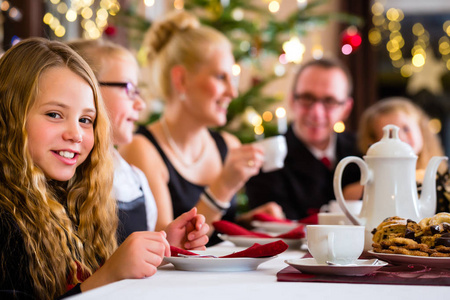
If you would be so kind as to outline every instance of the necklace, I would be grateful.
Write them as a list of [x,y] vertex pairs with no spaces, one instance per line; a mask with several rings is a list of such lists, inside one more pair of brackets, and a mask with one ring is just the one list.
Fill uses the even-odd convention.
[[190,167],[194,165],[200,161],[203,156],[206,147],[204,142],[201,149],[201,150],[197,158],[191,161],[186,161],[185,156],[183,153],[176,144],[171,135],[164,117],[163,117],[159,120],[161,120],[161,126],[165,137],[168,142],[170,147],[173,151],[178,160],[184,165],[188,167]]

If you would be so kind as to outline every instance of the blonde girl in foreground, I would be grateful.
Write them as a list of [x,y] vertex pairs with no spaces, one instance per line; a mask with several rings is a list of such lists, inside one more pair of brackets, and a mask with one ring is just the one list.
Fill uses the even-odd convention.
[[6,52],[0,60],[0,193],[0,297],[26,297],[44,299],[69,296],[123,279],[141,278],[153,275],[165,255],[171,255],[165,232],[136,232],[130,235],[118,249],[116,240],[117,218],[116,203],[111,192],[113,177],[109,123],[94,75],[85,61],[65,44],[38,38],[32,38],[19,43]]

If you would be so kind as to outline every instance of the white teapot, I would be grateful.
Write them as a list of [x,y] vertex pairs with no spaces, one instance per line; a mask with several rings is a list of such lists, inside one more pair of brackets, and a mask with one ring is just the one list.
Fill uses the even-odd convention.
[[[334,176],[334,192],[340,207],[354,225],[365,225],[365,250],[372,250],[372,230],[378,226],[386,217],[397,216],[418,221],[424,218],[434,216],[436,208],[436,174],[439,164],[449,158],[445,157],[433,157],[426,168],[420,200],[418,196],[415,174],[417,157],[410,145],[400,140],[398,135],[399,127],[392,125],[388,125],[383,128],[383,136],[381,140],[370,147],[363,159],[353,156],[342,159],[337,166]],[[343,169],[350,163],[356,163],[361,171],[361,178],[360,182],[364,187],[363,202],[361,211],[359,215],[353,214],[348,208],[341,189],[341,184]]]

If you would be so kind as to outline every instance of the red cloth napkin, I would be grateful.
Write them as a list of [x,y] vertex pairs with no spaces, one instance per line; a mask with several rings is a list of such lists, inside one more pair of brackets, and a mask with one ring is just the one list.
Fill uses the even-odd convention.
[[190,251],[179,248],[171,245],[170,248],[171,253],[171,257],[176,257],[179,255],[177,254],[194,255],[199,255]]
[[309,224],[318,224],[318,212],[312,211],[311,210],[311,214],[310,214],[306,217],[297,221],[295,221],[287,219],[280,219],[268,214],[264,213],[255,214],[252,219],[255,220],[263,222],[274,222],[290,224],[294,223]]
[[[285,251],[289,247],[286,243],[280,240],[274,242],[262,245],[255,243],[250,247],[244,250],[226,255],[224,256],[220,256],[220,258],[228,258],[247,257],[254,258],[269,257],[277,255]],[[185,250],[172,246],[170,246],[171,256],[175,257],[178,256],[178,253],[189,255],[198,255],[198,254]]]
[[310,224],[314,225],[318,224],[318,213],[317,213],[310,215],[300,220],[298,220],[298,223],[306,224]]
[[277,241],[262,245],[256,243],[250,247],[244,250],[227,255],[220,257],[223,258],[248,257],[256,258],[261,257],[269,257],[277,255],[285,251],[289,247],[286,243],[281,240]]
[[225,234],[236,236],[244,236],[264,238],[278,238],[295,239],[304,238],[305,236],[303,225],[299,225],[299,226],[286,233],[275,236],[272,236],[268,234],[251,231],[231,222],[223,220],[213,222],[213,225],[218,232]]
[[295,228],[291,230],[286,233],[275,236],[278,238],[287,239],[295,239],[304,238],[305,236],[305,231],[303,225],[300,225]]
[[253,216],[253,220],[258,221],[265,222],[269,222],[286,223],[293,223],[294,221],[287,219],[280,219],[266,213],[258,213]]
[[268,234],[251,231],[231,222],[223,220],[213,222],[213,225],[218,232],[225,234],[236,236],[240,236],[259,237],[266,238],[273,237]]

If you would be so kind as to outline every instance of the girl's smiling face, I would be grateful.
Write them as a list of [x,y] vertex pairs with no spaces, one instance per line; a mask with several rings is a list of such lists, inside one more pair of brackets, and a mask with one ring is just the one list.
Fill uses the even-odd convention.
[[389,124],[395,125],[399,127],[399,138],[404,142],[408,143],[412,147],[415,154],[418,155],[422,151],[423,145],[423,138],[419,124],[418,120],[414,117],[409,115],[402,111],[397,111],[382,115],[381,115],[375,120],[374,125],[375,133],[377,137],[377,141],[383,137],[383,127]]
[[96,111],[93,91],[86,81],[67,68],[55,67],[45,71],[39,80],[39,90],[27,116],[26,129],[28,136],[28,148],[34,162],[45,174],[49,178],[60,181],[67,181],[73,177],[77,167],[85,161],[94,145],[94,123],[96,116]]
[[[101,85],[101,90],[104,102],[108,111],[112,129],[114,145],[121,145],[130,143],[133,137],[133,133],[135,128],[135,122],[138,121],[139,114],[145,107],[145,102],[138,94],[130,95],[126,87]],[[118,83],[129,84],[135,87],[138,85],[138,77],[139,69],[137,64],[131,55],[127,56],[121,56],[117,55],[106,60],[101,73],[98,78],[99,82],[110,83]]]

